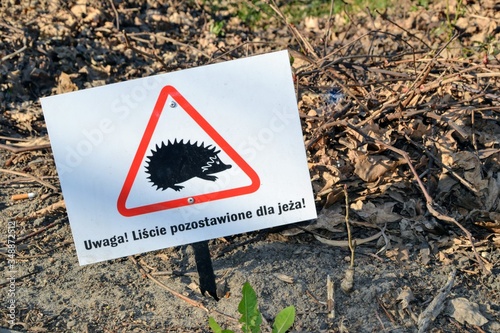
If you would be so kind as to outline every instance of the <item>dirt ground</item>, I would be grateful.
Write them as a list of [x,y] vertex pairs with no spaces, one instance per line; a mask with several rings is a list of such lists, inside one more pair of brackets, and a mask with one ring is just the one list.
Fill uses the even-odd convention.
[[[284,306],[295,305],[297,314],[290,332],[500,332],[500,93],[500,5],[492,1],[401,1],[386,9],[344,7],[338,14],[325,14],[320,17],[300,17],[283,1],[273,8],[263,2],[188,1],[2,0],[0,7],[0,193],[2,292],[0,332],[209,332],[208,319],[211,315],[223,326],[238,331],[238,307],[244,282],[248,280],[255,290],[264,319],[263,332],[270,332],[274,317]],[[225,296],[218,302],[199,294],[194,258],[188,245],[90,265],[79,267],[39,100],[46,96],[283,49],[290,52],[304,137],[319,218],[290,226],[212,240],[210,244],[216,276]],[[348,194],[349,220],[356,243],[353,291],[345,293],[340,284],[350,263],[344,187]],[[327,277],[334,282],[333,302],[327,302]],[[34,199],[12,200],[13,194],[36,193]]]

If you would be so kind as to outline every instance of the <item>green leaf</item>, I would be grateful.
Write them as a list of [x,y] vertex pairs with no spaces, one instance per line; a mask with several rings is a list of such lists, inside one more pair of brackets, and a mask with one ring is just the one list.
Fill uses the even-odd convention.
[[216,333],[222,333],[222,329],[218,324],[213,317],[209,317],[209,325],[213,332]]
[[243,296],[241,302],[239,303],[238,310],[242,315],[239,321],[244,324],[242,326],[242,331],[245,333],[260,333],[260,326],[262,322],[261,312],[258,309],[257,301],[257,297],[255,292],[248,282],[245,282],[242,291]]
[[234,333],[234,331],[230,330],[223,330],[218,324],[213,317],[209,317],[209,325],[213,332],[216,333]]
[[289,306],[280,311],[276,317],[273,326],[272,333],[284,333],[293,325],[295,317],[295,307],[293,306]]

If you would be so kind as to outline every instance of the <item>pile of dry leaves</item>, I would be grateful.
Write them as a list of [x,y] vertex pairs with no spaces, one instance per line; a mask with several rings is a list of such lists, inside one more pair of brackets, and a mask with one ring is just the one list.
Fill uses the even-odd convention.
[[[362,23],[352,28],[357,34],[334,49],[314,48],[304,37],[297,40],[305,54],[294,53],[299,61],[294,65],[300,99],[299,104],[305,124],[306,140],[315,189],[328,220],[334,215],[339,224],[343,223],[341,204],[344,200],[342,184],[348,185],[350,206],[361,225],[379,228],[398,221],[399,237],[419,242],[425,236],[434,255],[444,246],[452,253],[464,245],[461,240],[450,251],[450,242],[444,242],[450,232],[470,245],[476,257],[465,269],[490,274],[493,264],[479,255],[473,244],[486,248],[500,245],[499,155],[500,131],[499,121],[500,97],[499,93],[500,61],[492,51],[499,43],[490,39],[496,25],[489,18],[473,15],[476,24],[464,27],[465,33],[457,25],[452,36],[437,47],[428,46],[436,43],[431,27],[426,31],[411,32],[410,16],[402,26],[382,15],[383,26],[376,30]],[[387,250],[400,242],[401,238],[385,237]],[[481,31],[480,35],[473,34],[472,26]],[[447,254],[439,252],[444,260],[451,260]]]

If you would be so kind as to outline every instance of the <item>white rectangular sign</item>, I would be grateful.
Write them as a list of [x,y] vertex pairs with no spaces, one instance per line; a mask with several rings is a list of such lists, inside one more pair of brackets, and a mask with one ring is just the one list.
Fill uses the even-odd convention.
[[86,264],[179,245],[316,218],[316,213],[287,50],[109,85],[45,98],[41,100],[80,264]]

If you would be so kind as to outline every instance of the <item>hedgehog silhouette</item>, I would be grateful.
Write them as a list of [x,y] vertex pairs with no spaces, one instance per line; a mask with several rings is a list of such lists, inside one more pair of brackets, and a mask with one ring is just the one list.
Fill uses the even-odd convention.
[[151,155],[147,157],[146,173],[149,174],[149,180],[157,190],[165,190],[169,188],[179,192],[184,186],[177,185],[195,177],[210,181],[214,181],[218,178],[212,174],[231,168],[231,165],[223,163],[217,155],[221,152],[211,145],[205,147],[203,141],[199,146],[197,142],[192,143],[180,141],[176,139],[172,142],[169,140],[166,145],[163,141],[160,146],[156,145],[156,149],[151,149]]

